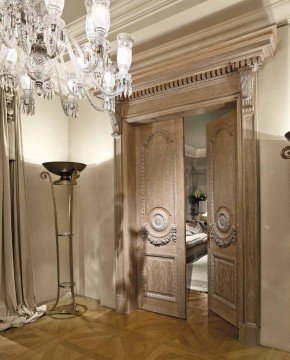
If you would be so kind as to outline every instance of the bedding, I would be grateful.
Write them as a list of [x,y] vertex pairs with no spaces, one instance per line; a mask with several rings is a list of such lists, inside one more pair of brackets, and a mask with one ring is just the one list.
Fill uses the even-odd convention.
[[190,222],[190,224],[186,224],[186,235],[191,235],[196,234],[204,232],[203,231],[201,224],[198,222],[194,225],[193,226]]
[[206,241],[205,243],[201,243],[191,247],[187,248],[186,249],[186,263],[193,262],[202,256],[207,254],[208,250],[208,246]]
[[206,255],[207,253],[207,244],[208,236],[206,232],[206,228],[204,224],[201,222],[191,222],[186,224],[186,259],[187,263],[190,262],[194,261],[201,256]]
[[199,244],[206,243],[207,241],[207,234],[205,233],[201,233],[197,234],[191,235],[186,236],[186,248],[190,248]]

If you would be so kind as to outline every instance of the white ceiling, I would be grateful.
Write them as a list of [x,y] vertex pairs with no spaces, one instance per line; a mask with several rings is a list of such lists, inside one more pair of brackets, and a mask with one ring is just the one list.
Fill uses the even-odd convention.
[[86,15],[86,9],[84,4],[84,0],[66,0],[65,2],[65,6],[63,14],[63,17],[66,23],[69,24],[78,19]]
[[[193,47],[198,47],[214,41],[256,28],[284,20],[290,16],[290,0],[145,0],[116,0],[111,2],[111,29],[109,38],[113,43],[113,51],[116,46],[115,40],[118,32],[128,32],[133,33],[135,39],[134,56],[135,64],[143,65],[158,57],[165,57],[175,51],[184,51]],[[80,42],[85,41],[85,17],[86,11],[82,0],[66,0],[64,19],[69,24],[69,30]]]

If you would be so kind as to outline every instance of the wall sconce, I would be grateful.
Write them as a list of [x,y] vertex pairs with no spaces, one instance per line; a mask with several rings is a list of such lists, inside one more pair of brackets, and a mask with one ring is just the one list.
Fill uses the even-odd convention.
[[[290,159],[290,146],[286,146],[288,147],[285,147],[282,151],[281,155],[283,159]],[[290,142],[290,131],[285,134],[285,138]]]

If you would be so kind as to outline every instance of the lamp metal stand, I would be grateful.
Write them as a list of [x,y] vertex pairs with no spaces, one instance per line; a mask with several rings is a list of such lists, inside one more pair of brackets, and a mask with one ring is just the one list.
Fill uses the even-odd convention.
[[[281,155],[283,159],[290,159],[290,146],[286,146],[282,151]],[[290,131],[285,134],[285,138],[289,141],[290,141]]]
[[[57,296],[56,301],[48,313],[48,315],[54,315],[58,314],[63,315],[80,315],[81,313],[79,309],[75,300],[75,293],[74,288],[76,284],[74,280],[73,259],[73,212],[74,190],[74,186],[77,185],[76,179],[80,177],[80,173],[76,171],[72,173],[71,179],[63,181],[53,181],[51,174],[47,171],[45,171],[40,174],[41,179],[45,180],[48,179],[50,183],[50,185],[52,196],[54,212],[55,232],[56,249],[57,263]],[[55,191],[54,186],[65,185],[69,187],[69,232],[61,233],[59,232],[58,219],[58,215],[57,211]],[[69,255],[70,277],[70,281],[66,282],[60,282],[60,259],[59,242],[60,238],[68,238],[69,242]],[[58,306],[60,299],[60,288],[69,288],[71,292],[71,303],[67,305]]]

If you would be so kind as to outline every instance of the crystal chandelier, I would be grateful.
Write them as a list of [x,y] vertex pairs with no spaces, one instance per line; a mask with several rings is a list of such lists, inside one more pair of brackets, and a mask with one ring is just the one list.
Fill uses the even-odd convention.
[[[34,93],[49,100],[54,98],[56,91],[59,95],[64,112],[69,117],[76,117],[78,113],[77,99],[87,99],[94,108],[99,111],[106,111],[113,115],[115,111],[115,96],[130,96],[132,92],[132,80],[129,71],[132,60],[132,48],[134,40],[130,34],[122,33],[117,36],[118,44],[117,63],[112,61],[110,55],[110,44],[107,38],[110,26],[110,0],[85,0],[87,12],[86,23],[86,31],[88,40],[84,45],[80,45],[67,31],[65,23],[61,16],[64,8],[65,0],[0,0],[0,86],[21,93],[20,104],[23,114],[35,114]],[[72,60],[70,63],[64,60]]]

